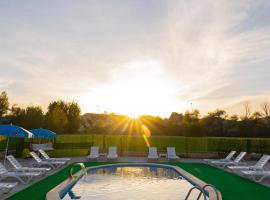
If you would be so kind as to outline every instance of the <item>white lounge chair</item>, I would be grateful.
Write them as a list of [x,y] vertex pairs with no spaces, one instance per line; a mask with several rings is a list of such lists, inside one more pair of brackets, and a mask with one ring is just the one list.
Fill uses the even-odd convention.
[[10,162],[13,167],[14,167],[15,171],[36,172],[42,172],[40,173],[44,174],[52,169],[50,168],[40,168],[28,167],[24,167],[13,157],[15,156],[10,155],[8,157],[7,155],[7,160]]
[[269,155],[263,155],[257,162],[255,165],[243,166],[228,166],[229,169],[233,171],[243,171],[247,170],[248,171],[252,171],[263,170],[263,168],[268,161],[269,161],[270,157]]
[[226,168],[224,167],[229,166],[241,165],[245,164],[240,162],[244,157],[246,154],[246,152],[240,152],[240,153],[234,160],[230,161],[223,161],[211,163],[214,165],[219,166],[223,168]]
[[117,151],[117,147],[113,146],[114,147],[109,147],[107,158],[107,159],[112,160],[116,160],[118,157]]
[[258,171],[248,170],[243,170],[245,171],[241,171],[241,173],[249,178],[250,178],[255,181],[257,182],[261,182],[266,178],[270,176],[270,172],[268,169],[267,171],[265,170]]
[[56,161],[67,162],[71,160],[70,158],[50,158],[49,156],[44,150],[40,149],[39,148],[39,152],[45,160],[50,161]]
[[97,146],[92,146],[90,149],[90,153],[87,157],[87,159],[91,160],[94,159],[98,159],[99,157],[99,147]]
[[170,160],[178,160],[179,158],[176,154],[175,147],[167,147],[167,158]]
[[0,182],[0,191],[3,193],[7,193],[11,190],[18,185],[18,182]]
[[232,161],[231,160],[235,154],[236,152],[237,151],[232,151],[223,159],[205,159],[203,160],[209,164],[216,162],[228,161]]
[[149,160],[158,160],[159,158],[157,151],[157,148],[155,147],[149,147],[148,161]]
[[34,177],[38,177],[41,176],[41,172],[30,172],[14,171],[8,171],[1,162],[0,165],[0,180],[8,178],[13,178],[17,179],[20,183],[25,184],[29,183]]
[[54,169],[63,165],[65,165],[66,162],[58,161],[49,161],[41,160],[41,158],[34,152],[30,152],[30,154],[34,159],[37,162],[33,165],[39,167],[44,166],[48,166]]

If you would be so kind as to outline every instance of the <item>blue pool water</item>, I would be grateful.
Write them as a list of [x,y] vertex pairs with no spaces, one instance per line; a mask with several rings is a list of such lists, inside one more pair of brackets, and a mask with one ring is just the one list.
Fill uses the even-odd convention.
[[[80,199],[84,200],[88,199],[105,200],[125,200],[129,199],[136,200],[179,200],[184,199],[189,189],[193,187],[193,184],[184,178],[175,170],[171,168],[152,166],[115,166],[111,167],[103,167],[88,171],[87,175],[85,175],[68,190],[62,193],[62,199],[66,200],[75,199]],[[195,190],[189,199],[196,199],[198,192]]]

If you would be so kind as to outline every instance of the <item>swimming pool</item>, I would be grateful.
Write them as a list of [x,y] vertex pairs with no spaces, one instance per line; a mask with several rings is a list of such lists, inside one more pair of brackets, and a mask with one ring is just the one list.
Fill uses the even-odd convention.
[[[50,192],[55,194],[56,190],[57,192],[59,199],[67,200],[74,199],[82,199],[115,200],[130,199],[137,200],[141,199],[150,200],[154,200],[158,199],[163,200],[177,200],[182,199],[184,200],[189,190],[195,186],[201,186],[206,184],[179,168],[166,165],[144,163],[146,164],[122,164],[106,165],[95,167],[91,167],[87,169],[87,173],[78,177],[78,178],[72,181],[69,181],[65,184]],[[189,199],[196,199],[199,194],[200,190],[194,190],[191,194]],[[215,199],[211,197],[211,192],[206,194],[208,199]],[[48,194],[46,199],[54,199],[52,198],[48,198]]]

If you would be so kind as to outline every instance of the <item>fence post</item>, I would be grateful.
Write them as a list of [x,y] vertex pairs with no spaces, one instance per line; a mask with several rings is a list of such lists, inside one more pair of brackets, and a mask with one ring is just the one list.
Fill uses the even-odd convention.
[[246,149],[247,153],[250,153],[251,145],[251,141],[248,137],[247,139],[246,144]]
[[103,135],[103,150],[105,150],[106,149],[105,138],[107,136]]
[[123,153],[123,143],[122,145],[123,139],[122,138],[123,136],[121,134],[120,139],[120,153],[122,157]]

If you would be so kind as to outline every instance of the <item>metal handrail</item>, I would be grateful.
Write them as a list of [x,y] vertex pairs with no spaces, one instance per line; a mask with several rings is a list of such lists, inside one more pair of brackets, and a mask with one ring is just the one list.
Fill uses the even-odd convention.
[[204,200],[207,200],[205,193],[205,192],[201,187],[195,186],[191,188],[187,194],[185,198],[185,200],[189,200],[188,199],[191,193],[194,189],[196,189],[200,191],[200,195],[199,193],[200,197],[202,193],[204,197]]
[[[215,186],[214,186],[210,184],[207,184],[203,186],[202,189],[204,192],[208,192],[204,189],[208,187],[209,187],[213,189],[214,190],[216,194],[217,200],[219,200],[219,195],[218,191]],[[198,200],[200,199],[202,193],[201,191],[197,199]]]
[[81,168],[82,171],[83,169],[83,174],[86,174],[87,172],[85,169],[85,165],[82,163],[77,163],[73,164],[69,170],[69,173],[68,174],[70,179],[73,179],[74,177],[72,173],[73,172],[73,168],[76,166],[80,166]]

